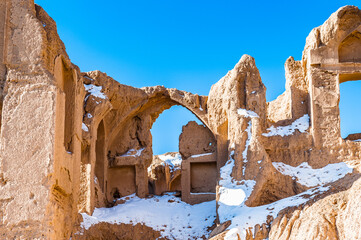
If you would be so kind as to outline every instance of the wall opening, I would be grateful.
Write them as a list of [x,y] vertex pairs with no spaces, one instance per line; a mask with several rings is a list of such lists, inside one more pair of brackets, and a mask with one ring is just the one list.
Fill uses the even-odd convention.
[[105,132],[103,120],[102,120],[99,125],[97,131],[96,150],[96,155],[95,172],[95,176],[98,180],[101,189],[104,193],[104,174],[105,174],[104,170],[105,152]]
[[[176,192],[180,193],[182,189],[181,182],[181,171],[182,157],[179,153],[179,140],[182,129],[189,121],[195,121],[199,124],[202,124],[200,120],[190,111],[186,107],[176,105],[165,111],[156,119],[151,129],[152,139],[153,157],[152,162],[154,170],[149,172],[148,173],[148,177],[153,187],[153,190],[155,194],[159,195],[165,192]],[[161,168],[165,166],[161,172],[159,168]]]
[[361,139],[361,111],[359,111],[359,106],[361,102],[361,81],[345,81],[341,79],[349,79],[358,77],[356,76],[340,76],[340,100],[339,104],[340,116],[340,121],[341,137],[351,140]]
[[179,136],[182,131],[182,127],[190,121],[195,121],[199,124],[203,123],[191,112],[183,106],[174,106],[169,109],[164,111],[157,119],[153,125],[151,129],[152,139],[153,155],[158,155],[163,154],[169,152],[179,152]]
[[[216,189],[217,170],[216,155],[216,142],[212,133],[191,111],[181,106],[174,106],[169,110],[165,111],[157,120],[152,129],[153,151],[153,166],[157,166],[162,161],[166,162],[165,165],[170,164],[170,172],[165,168],[163,172],[155,167],[153,173],[147,173],[154,186],[155,194],[160,194],[166,192],[176,192],[181,193],[182,199],[188,199],[191,192],[191,184],[193,193],[215,193]],[[197,160],[204,161],[203,155],[209,156],[213,154],[214,158],[199,164]],[[201,157],[191,160],[193,156],[197,156]],[[188,183],[192,178],[192,184]],[[191,161],[197,161],[196,163],[191,163]]]

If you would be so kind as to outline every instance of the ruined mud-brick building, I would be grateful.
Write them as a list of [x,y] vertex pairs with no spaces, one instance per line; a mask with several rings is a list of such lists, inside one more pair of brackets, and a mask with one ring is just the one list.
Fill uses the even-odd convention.
[[[340,134],[339,102],[340,96],[339,85],[346,81],[361,80],[361,11],[356,7],[349,6],[338,9],[323,25],[312,30],[307,38],[301,62],[290,57],[285,63],[286,77],[286,91],[272,102],[266,102],[266,91],[253,58],[245,55],[227,75],[211,87],[208,97],[159,86],[140,89],[120,84],[100,71],[84,73],[76,66],[72,64],[58,35],[55,23],[40,6],[34,5],[33,0],[1,0],[0,5],[0,107],[1,112],[0,159],[0,239],[76,239],[82,212],[91,214],[95,207],[111,206],[120,197],[135,193],[140,197],[172,191],[179,191],[183,201],[193,204],[216,199],[218,208],[216,226],[211,235],[217,240],[226,237],[230,222],[222,216],[225,205],[224,195],[232,184],[240,186],[252,180],[253,187],[245,203],[250,208],[270,204],[306,191],[310,186],[301,183],[295,178],[276,169],[275,162],[295,167],[305,163],[315,169],[320,169],[331,164],[352,161],[354,168],[352,173],[337,181],[328,184],[324,192],[314,192],[314,197],[299,206],[284,209],[275,216],[248,228],[245,239],[361,239],[361,181],[358,173],[361,147],[360,136],[356,134],[343,139]],[[181,170],[170,173],[169,169],[155,166],[152,173],[157,179],[152,182],[147,170],[153,161],[151,128],[158,115],[174,105],[181,105],[198,117],[203,125],[192,122],[183,127],[179,148],[182,160]]]

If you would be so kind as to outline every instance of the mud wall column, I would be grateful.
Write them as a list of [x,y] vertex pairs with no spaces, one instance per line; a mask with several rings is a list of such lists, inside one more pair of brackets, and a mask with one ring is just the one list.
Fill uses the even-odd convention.
[[313,135],[314,143],[317,148],[323,147],[332,149],[332,147],[337,145],[340,138],[340,124],[338,102],[339,104],[339,88],[338,75],[312,66],[308,70],[308,77],[310,81],[310,97],[312,134]]
[[80,186],[81,141],[82,137],[81,123],[82,121],[82,110],[84,91],[81,84],[79,84],[79,78],[76,70],[60,55],[55,61],[54,73],[57,87],[55,114],[55,138],[53,142],[55,146],[50,201],[48,208],[51,220],[50,225],[53,228],[50,234],[50,238],[68,237],[72,232],[73,224],[77,219],[78,206],[77,208]]
[[0,208],[2,212],[2,221],[0,225],[0,231],[7,236],[11,236],[11,231],[17,232],[21,235],[35,238],[45,235],[49,230],[48,218],[51,213],[47,211],[52,183],[51,175],[54,169],[54,157],[56,98],[56,88],[53,86],[47,86],[43,84],[34,85],[30,84],[9,83],[7,96],[5,97],[3,109],[3,123],[1,135],[1,171],[3,175],[0,187]]

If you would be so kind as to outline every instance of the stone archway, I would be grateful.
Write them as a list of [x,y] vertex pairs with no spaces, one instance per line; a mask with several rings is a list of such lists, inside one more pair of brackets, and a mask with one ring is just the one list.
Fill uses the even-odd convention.
[[[83,174],[90,176],[84,178],[84,185],[91,192],[82,194],[90,198],[87,210],[91,213],[95,203],[93,198],[101,196],[103,200],[97,199],[97,207],[113,201],[115,195],[117,197],[136,192],[139,197],[145,197],[149,190],[147,169],[153,158],[151,129],[152,125],[163,111],[177,105],[184,107],[194,114],[205,126],[213,136],[214,133],[208,124],[207,101],[208,97],[181,91],[174,89],[169,89],[159,86],[139,89],[120,84],[99,71],[86,73],[83,77],[86,85],[91,84],[95,86],[100,86],[106,98],[101,99],[91,94],[87,94],[85,101],[85,110],[83,122],[88,129],[84,133],[83,149],[87,151],[88,160],[86,162],[94,166],[89,168],[84,165],[84,169],[88,169],[91,171]],[[104,150],[105,156],[104,161],[104,192],[95,194],[94,179],[96,170],[98,163],[96,163],[97,150],[97,139],[102,137],[98,133],[98,128],[101,126],[100,121],[104,126]],[[121,182],[131,182],[129,189],[126,187],[116,187]],[[128,174],[130,168],[133,174]],[[120,179],[126,177],[130,179]]]
[[[108,185],[113,187],[110,189],[105,189],[108,200],[109,201],[116,190],[124,187],[119,186],[127,181],[120,181],[121,175],[125,175],[124,169],[133,166],[134,170],[133,176],[136,187],[136,192],[138,196],[143,197],[148,193],[148,179],[147,168],[151,163],[153,158],[152,143],[152,136],[150,131],[154,122],[163,111],[175,105],[185,106],[174,100],[168,95],[156,95],[140,108],[119,125],[120,127],[112,139],[108,139],[108,156],[109,162],[108,177]],[[199,118],[201,110],[196,109],[196,111],[190,111]],[[205,124],[204,128],[209,132],[213,139],[215,139],[213,134],[209,128]],[[216,167],[216,153],[212,159]],[[115,188],[114,182],[118,182],[119,188]],[[202,122],[207,122],[207,118],[203,118]],[[215,178],[213,182],[217,182]],[[189,110],[191,108],[185,107]]]

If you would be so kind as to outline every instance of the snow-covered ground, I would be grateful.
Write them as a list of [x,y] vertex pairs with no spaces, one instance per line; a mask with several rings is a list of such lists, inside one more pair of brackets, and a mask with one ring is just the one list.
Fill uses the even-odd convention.
[[328,190],[330,187],[320,187],[311,189],[301,194],[280,200],[276,202],[269,204],[256,207],[247,207],[244,203],[248,196],[249,187],[244,186],[244,194],[246,196],[241,204],[234,206],[221,203],[218,212],[220,216],[220,220],[223,221],[231,220],[231,224],[228,228],[229,230],[225,236],[225,240],[237,240],[239,239],[237,235],[243,240],[246,236],[246,230],[251,228],[254,234],[254,227],[257,223],[261,225],[267,221],[267,216],[271,216],[274,218],[276,218],[279,212],[283,209],[290,207],[299,205],[306,202],[321,193]]
[[[244,204],[251,194],[256,184],[254,180],[237,181],[231,176],[235,163],[233,158],[234,152],[234,145],[230,144],[231,153],[227,162],[220,170],[218,213],[220,222],[231,221],[225,240],[232,240],[245,239],[247,230],[251,229],[254,234],[254,225],[266,223],[268,215],[275,218],[282,209],[303,204],[329,189],[325,184],[335,181],[352,172],[352,168],[345,163],[330,164],[320,169],[313,169],[306,163],[293,167],[279,162],[272,165],[283,174],[291,176],[303,185],[312,188],[300,194],[265,205],[254,207],[249,207]],[[216,202],[212,201],[194,205],[190,205],[171,195],[172,194],[145,199],[138,198],[135,194],[122,198],[125,202],[112,208],[96,208],[92,216],[82,213],[84,221],[81,225],[83,229],[87,229],[94,224],[101,222],[133,224],[141,223],[161,232],[162,236],[171,239],[195,239],[203,235],[208,236],[208,229],[213,223],[216,217]],[[272,127],[263,136],[286,136],[294,133],[297,128],[301,132],[305,132],[309,127],[309,116],[305,115],[288,126]],[[250,119],[246,129],[247,137],[245,149],[242,153],[244,163],[248,162],[248,148],[252,140],[252,119],[258,118],[258,114],[239,108],[238,114]],[[165,154],[157,156],[162,160],[162,164],[171,166],[172,169],[179,168],[182,160],[180,154],[173,155]],[[244,164],[243,173],[246,169]]]
[[278,171],[285,175],[293,177],[299,183],[305,186],[309,187],[313,187],[323,185],[332,182],[336,181],[342,178],[347,174],[352,172],[354,169],[343,162],[332,164],[330,164],[322,168],[318,169],[314,169],[305,162],[296,167],[291,166],[280,162],[274,162],[273,165]]
[[100,222],[134,224],[140,223],[144,224],[160,232],[162,237],[170,239],[195,239],[204,235],[207,237],[209,233],[208,227],[212,226],[216,216],[216,201],[206,202],[194,205],[190,205],[171,195],[157,196],[152,198],[144,199],[139,198],[134,194],[127,197],[123,197],[124,203],[111,208],[96,208],[92,216],[82,213],[83,219],[81,225],[83,229],[87,229],[93,225]]
[[[249,207],[244,204],[251,194],[256,183],[254,180],[249,180],[237,181],[231,176],[235,162],[233,158],[234,151],[231,151],[228,162],[220,170],[219,193],[219,206],[218,211],[220,222],[231,221],[231,225],[227,229],[229,230],[224,239],[231,240],[245,239],[247,231],[250,227],[254,234],[254,227],[257,223],[261,225],[267,222],[267,217],[271,216],[275,219],[280,211],[288,207],[297,206],[304,203],[330,188],[324,186],[324,184],[338,180],[353,170],[344,163],[331,164],[321,169],[313,169],[306,163],[297,167],[293,167],[280,163],[274,163],[274,166],[282,173],[296,178],[300,183],[310,187],[316,187],[295,196],[283,199],[269,204],[256,207]],[[288,126],[276,127],[272,127],[267,130],[270,132],[262,134],[265,136],[276,136],[274,135],[286,136],[294,133],[297,128],[301,132],[305,132],[309,127],[309,116],[305,115]],[[248,137],[246,143],[245,149],[247,149],[252,139],[252,122],[250,119],[246,130]],[[257,118],[258,115],[250,111],[239,109],[237,114],[249,118]],[[244,163],[248,161],[247,155],[247,151],[243,151],[242,155]],[[231,150],[235,148],[231,144]],[[243,174],[245,171],[245,167],[243,167]]]
[[[277,217],[279,211],[288,207],[296,206],[304,203],[321,193],[328,190],[330,187],[321,186],[314,188],[297,195],[274,202],[273,203],[256,207],[249,207],[245,205],[245,202],[252,192],[256,182],[252,180],[237,181],[231,177],[231,175],[234,165],[234,160],[231,158],[221,169],[221,176],[219,192],[220,195],[218,212],[221,223],[230,220],[232,224],[228,227],[228,231],[225,238],[227,240],[238,240],[238,234],[241,239],[245,239],[247,229],[251,228],[254,234],[254,227],[257,223],[261,225],[267,221],[267,216]],[[301,172],[306,169],[302,174],[298,171],[290,170],[283,172],[292,173],[297,173],[304,181],[315,174],[321,179],[319,180],[309,180],[314,186],[334,181],[344,176],[352,170],[345,165],[340,163],[341,164],[331,164],[331,166],[320,169],[311,169],[313,174],[309,175],[310,168],[302,168]],[[332,175],[332,177],[327,177],[328,175]]]
[[263,133],[262,135],[267,137],[274,136],[278,135],[283,137],[286,136],[291,135],[296,131],[294,130],[298,130],[302,133],[306,131],[309,127],[309,116],[310,115],[306,114],[305,115],[298,119],[294,121],[291,125],[285,126],[281,126],[277,127],[271,126],[271,127],[267,129],[268,133]]

